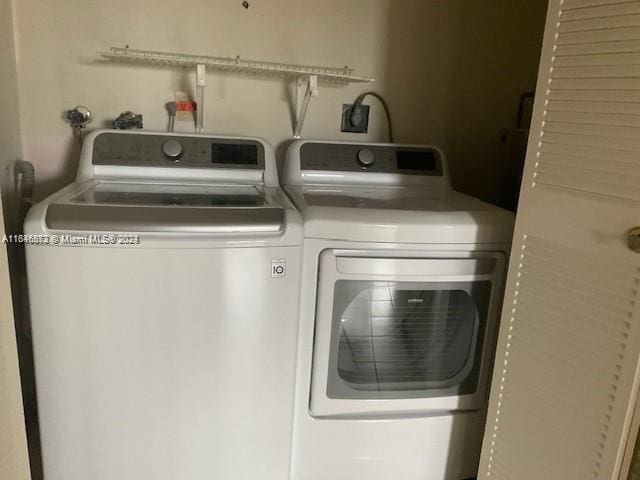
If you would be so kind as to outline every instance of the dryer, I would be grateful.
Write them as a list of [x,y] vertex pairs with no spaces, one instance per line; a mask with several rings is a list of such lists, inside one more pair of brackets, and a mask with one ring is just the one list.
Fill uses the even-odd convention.
[[278,185],[273,148],[262,139],[128,131],[97,131],[84,140],[77,180],[32,208],[25,223],[27,261],[44,477],[50,480],[228,479],[284,479],[289,471],[302,226],[300,216]]
[[285,189],[304,217],[304,239],[293,441],[292,479],[297,480],[346,479],[460,480],[475,477],[479,457],[506,260],[512,234],[513,214],[452,190],[444,153],[433,146],[297,141],[288,148],[285,170]]

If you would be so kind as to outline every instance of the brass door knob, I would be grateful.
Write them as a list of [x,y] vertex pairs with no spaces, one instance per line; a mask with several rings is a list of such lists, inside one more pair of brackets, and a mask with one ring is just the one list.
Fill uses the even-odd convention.
[[635,227],[628,231],[626,235],[627,245],[630,250],[636,253],[640,253],[640,227]]

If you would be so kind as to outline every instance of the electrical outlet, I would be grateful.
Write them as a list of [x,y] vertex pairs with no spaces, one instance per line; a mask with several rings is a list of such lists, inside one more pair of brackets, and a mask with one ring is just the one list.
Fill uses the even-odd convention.
[[352,115],[354,104],[343,104],[342,111],[342,121],[341,130],[342,132],[361,133],[368,133],[369,113],[369,106],[360,104],[359,107],[359,122],[355,125],[353,121]]

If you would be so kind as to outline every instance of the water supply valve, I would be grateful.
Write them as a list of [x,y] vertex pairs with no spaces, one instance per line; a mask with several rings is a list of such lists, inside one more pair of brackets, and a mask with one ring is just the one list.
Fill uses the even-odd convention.
[[122,112],[113,122],[114,129],[124,130],[133,129],[143,129],[143,118],[142,114],[136,114],[130,111]]
[[86,106],[79,105],[74,108],[65,112],[64,117],[68,123],[73,127],[75,137],[81,142],[81,130],[87,126],[91,122],[92,118],[91,112]]

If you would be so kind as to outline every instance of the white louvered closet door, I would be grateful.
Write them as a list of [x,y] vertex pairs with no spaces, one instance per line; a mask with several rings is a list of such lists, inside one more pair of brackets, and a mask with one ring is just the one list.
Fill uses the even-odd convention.
[[636,433],[630,428],[638,387],[638,365],[640,350],[640,253],[633,253],[627,245],[626,232],[640,224],[640,1],[610,0],[550,0],[533,117],[500,330],[485,435],[478,477],[484,480],[564,480],[617,479],[626,474],[621,468],[627,441],[633,441]]

